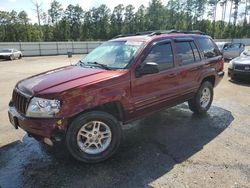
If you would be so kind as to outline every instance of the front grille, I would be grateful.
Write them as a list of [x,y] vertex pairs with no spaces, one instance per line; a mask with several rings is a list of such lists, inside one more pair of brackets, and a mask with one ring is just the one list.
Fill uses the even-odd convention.
[[[250,70],[249,70],[250,68],[250,66],[250,65],[237,64],[233,67],[237,70],[245,71],[250,71]],[[249,68],[249,69],[246,69],[246,67],[249,67]]]
[[12,100],[13,104],[18,112],[23,113],[21,114],[25,114],[28,106],[28,99],[23,95],[19,93],[15,90],[13,91]]

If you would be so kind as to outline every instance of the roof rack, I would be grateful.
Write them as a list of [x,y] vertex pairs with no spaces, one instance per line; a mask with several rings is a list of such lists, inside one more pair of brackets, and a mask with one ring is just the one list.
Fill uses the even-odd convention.
[[177,30],[173,29],[171,30],[160,30],[150,31],[138,32],[134,34],[124,34],[118,35],[112,38],[114,39],[124,37],[135,36],[140,35],[144,35],[151,36],[165,34],[177,33],[190,34],[194,34],[207,35],[204,32],[197,30],[183,31],[185,30]]
[[187,34],[194,34],[207,35],[203,32],[198,30],[191,30],[189,31],[181,30],[176,32]]

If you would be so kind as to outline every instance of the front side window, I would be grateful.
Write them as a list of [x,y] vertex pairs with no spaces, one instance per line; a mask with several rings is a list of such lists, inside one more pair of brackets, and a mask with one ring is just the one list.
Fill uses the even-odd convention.
[[199,45],[203,51],[205,59],[206,58],[210,58],[215,57],[220,55],[220,52],[217,46],[213,43],[211,39],[207,38],[202,38],[198,39],[198,41]]
[[241,45],[240,43],[230,43],[232,44],[228,44],[227,48],[230,49],[239,49]]
[[164,44],[159,44],[153,47],[145,59],[144,58],[143,64],[147,63],[148,62],[153,62],[158,64],[159,70],[164,70],[170,68],[174,66],[173,59],[173,55],[172,48],[170,43],[162,43]]
[[144,43],[145,42],[124,41],[108,41],[96,48],[92,51],[84,58],[78,63],[78,65],[85,66],[90,66],[88,65],[95,66],[103,65],[101,66],[104,67],[112,69],[122,69],[126,67],[131,61],[139,50],[143,47]]

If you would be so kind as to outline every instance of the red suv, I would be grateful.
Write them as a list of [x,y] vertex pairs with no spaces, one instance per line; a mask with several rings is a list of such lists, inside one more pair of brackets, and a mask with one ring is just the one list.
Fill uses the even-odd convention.
[[9,104],[9,119],[16,129],[20,127],[36,139],[50,145],[57,143],[65,143],[68,150],[76,159],[86,162],[98,162],[107,159],[118,149],[121,138],[121,125],[150,114],[156,111],[188,101],[189,107],[194,113],[203,114],[210,108],[213,98],[213,88],[217,85],[224,75],[223,69],[224,61],[220,52],[213,40],[208,36],[200,32],[182,32],[173,30],[142,33],[138,33],[134,35],[119,36],[102,44],[81,60],[75,65],[59,68],[33,76],[18,82],[14,89],[12,98]]

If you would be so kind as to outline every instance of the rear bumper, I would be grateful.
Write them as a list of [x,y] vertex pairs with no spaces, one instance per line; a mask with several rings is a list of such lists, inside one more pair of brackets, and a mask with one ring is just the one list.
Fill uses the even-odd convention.
[[223,72],[225,71],[221,71],[217,73],[219,78],[223,78],[225,73]]
[[219,73],[218,71],[216,78],[214,87],[215,85],[216,87],[223,78],[225,73],[223,72],[225,71],[220,71]]
[[[48,138],[52,140],[59,140],[59,137],[61,140],[63,136],[64,137],[66,131],[65,126],[66,128],[64,120],[63,120],[52,118],[48,119],[42,118],[28,118],[18,112],[17,111],[14,106],[9,106],[8,112],[9,118],[11,123],[16,129],[21,128],[25,131],[31,136],[37,139],[37,140],[41,140],[45,138]],[[58,123],[59,121],[60,120],[60,124]]]

